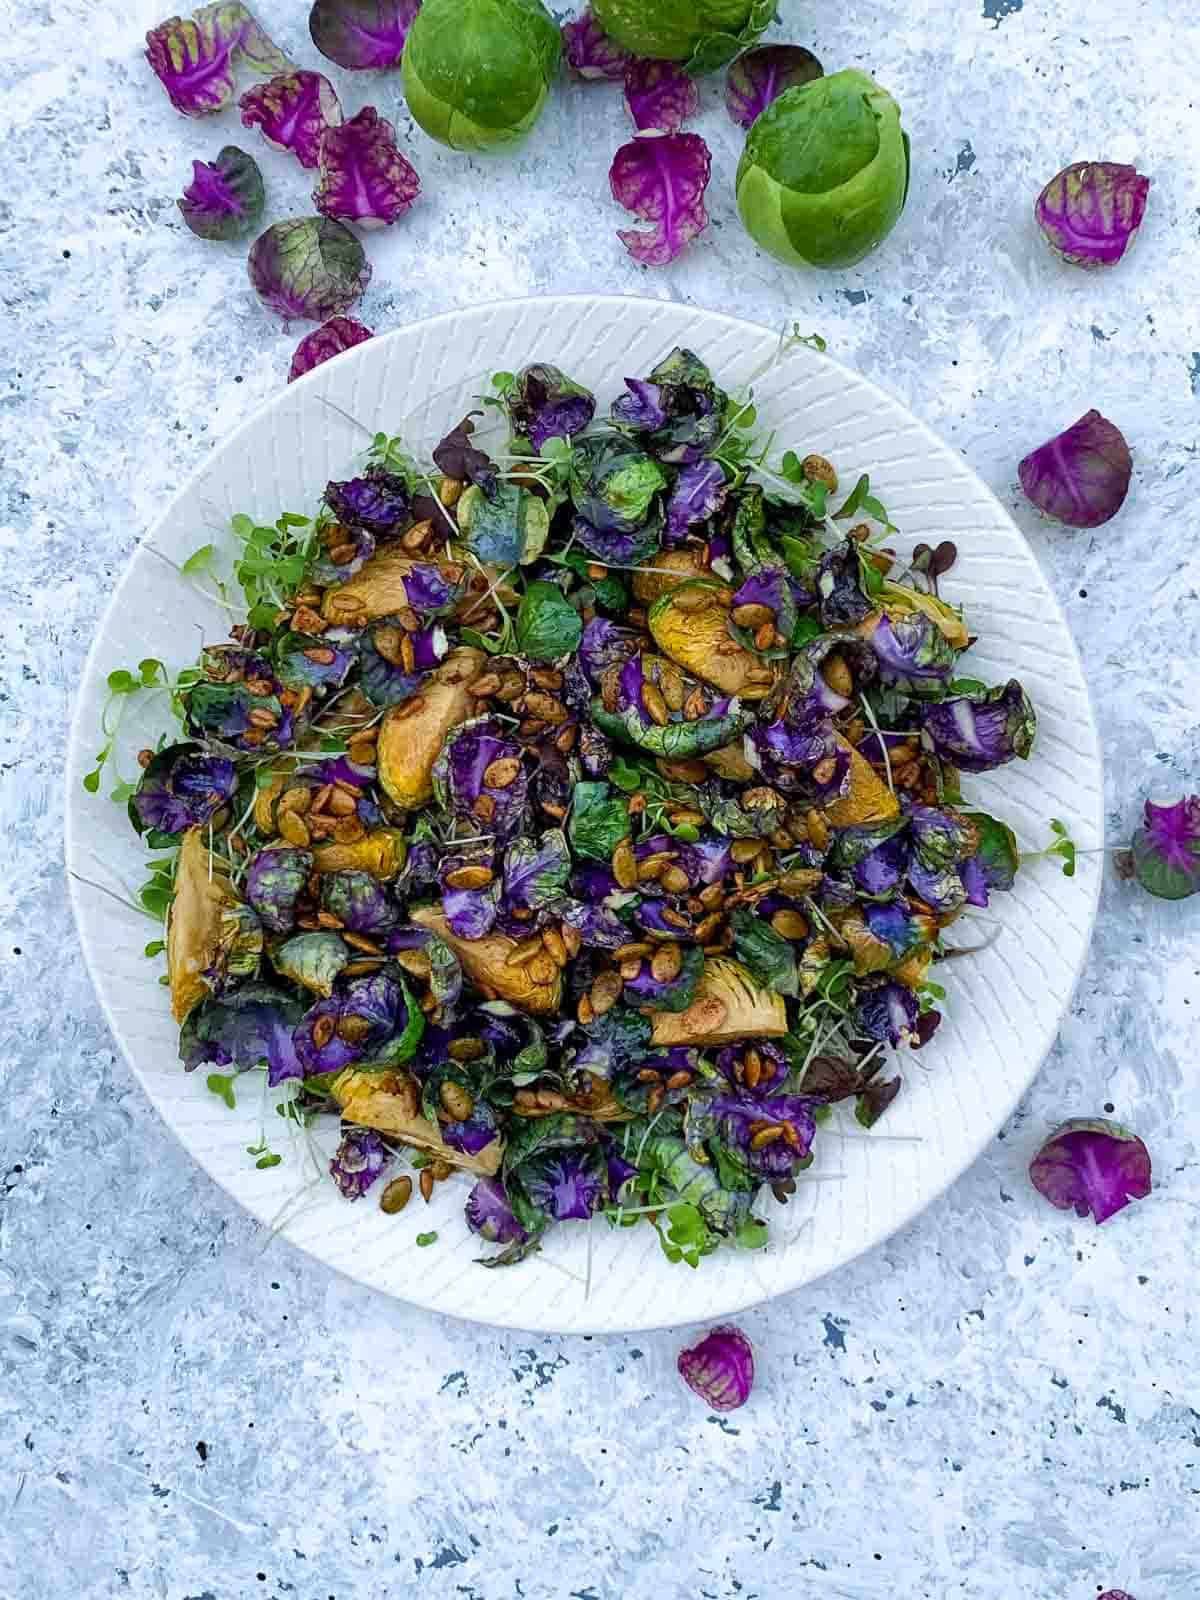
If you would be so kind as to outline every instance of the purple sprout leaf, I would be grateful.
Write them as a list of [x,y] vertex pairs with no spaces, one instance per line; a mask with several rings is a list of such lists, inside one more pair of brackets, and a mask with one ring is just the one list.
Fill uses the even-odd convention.
[[330,481],[326,486],[323,501],[339,522],[364,529],[379,538],[395,536],[410,522],[411,497],[407,482],[402,476],[379,465],[369,467],[363,476],[345,481]]
[[754,1362],[752,1346],[744,1334],[733,1325],[715,1327],[699,1344],[680,1352],[676,1366],[687,1385],[716,1412],[735,1410],[747,1402],[754,1383]]
[[1036,221],[1050,246],[1063,261],[1086,268],[1112,267],[1123,258],[1136,236],[1144,218],[1151,181],[1132,166],[1110,162],[1082,162],[1071,165],[1056,175],[1039,195],[1035,208]]
[[728,493],[726,473],[719,463],[713,460],[704,460],[686,465],[680,472],[667,503],[667,541],[681,541],[692,526],[706,522],[720,510]]
[[745,52],[730,65],[726,76],[725,101],[730,117],[740,127],[748,130],[760,114],[786,90],[808,83],[823,75],[822,65],[812,53],[803,47],[780,44],[755,47]]
[[495,1177],[485,1177],[478,1180],[468,1197],[465,1207],[465,1217],[470,1230],[488,1242],[501,1244],[524,1243],[529,1236],[513,1214],[505,1188],[501,1180]]
[[962,771],[985,772],[1017,758],[1028,759],[1036,737],[1037,716],[1020,682],[1011,679],[1008,684],[977,694],[957,696],[923,708],[922,718],[925,737],[938,757]]
[[321,54],[348,70],[390,69],[399,65],[409,30],[421,7],[421,0],[314,0],[309,19],[309,31],[314,44]]
[[689,75],[675,62],[659,60],[635,59],[627,67],[624,76],[624,97],[627,108],[638,132],[659,131],[665,133],[676,133],[688,119],[696,114],[699,104],[699,91],[695,79]]
[[1061,1210],[1074,1209],[1080,1218],[1091,1214],[1097,1224],[1103,1223],[1133,1200],[1145,1198],[1151,1192],[1151,1158],[1143,1141],[1128,1129],[1105,1119],[1077,1119],[1066,1122],[1047,1140],[1030,1164],[1030,1178],[1037,1191]]
[[166,90],[175,109],[186,116],[205,116],[222,110],[234,92],[234,70],[240,64],[266,77],[293,70],[293,64],[277,47],[239,0],[218,0],[199,9],[191,19],[172,17],[146,34],[146,58]]
[[282,316],[320,322],[349,310],[359,299],[369,283],[372,271],[360,242],[343,224],[323,216],[293,218],[271,225],[253,244],[248,261],[249,278],[262,303]]
[[330,1173],[344,1197],[352,1201],[361,1198],[379,1177],[391,1158],[390,1153],[377,1132],[369,1129],[349,1128],[345,1132],[330,1164]]
[[1200,892],[1200,796],[1190,796],[1172,805],[1161,806],[1148,801],[1145,805],[1143,825],[1134,833],[1131,849],[1134,876],[1144,889],[1160,898],[1178,900]]
[[182,743],[168,747],[156,754],[142,773],[136,790],[129,803],[130,821],[138,833],[151,829],[164,834],[180,835],[190,827],[207,823],[221,807],[231,800],[237,788],[237,773],[232,760],[207,755],[199,744]]
[[245,233],[260,220],[265,205],[265,193],[261,171],[252,157],[235,146],[229,145],[222,149],[213,163],[193,161],[193,178],[177,204],[187,227],[199,237],[209,240],[229,241]]
[[365,228],[392,225],[409,211],[420,193],[420,180],[415,169],[399,149],[393,124],[368,105],[340,126],[327,129],[320,147],[320,177],[312,198],[317,210],[327,216],[347,220]]
[[562,25],[564,54],[571,72],[581,79],[593,81],[621,81],[627,68],[635,58],[606,35],[595,20],[589,5],[580,18]]
[[356,319],[344,316],[334,316],[301,340],[293,356],[287,381],[292,382],[326,362],[373,337],[372,331]]
[[696,133],[651,133],[641,134],[618,151],[610,171],[610,184],[615,200],[636,216],[654,225],[647,231],[632,229],[618,230],[618,235],[633,258],[645,266],[664,266],[676,259],[683,249],[709,225],[703,198],[711,175],[711,153],[704,139]]
[[1127,497],[1132,473],[1131,451],[1120,430],[1093,408],[1068,429],[1029,454],[1019,464],[1018,473],[1022,489],[1030,501],[1048,517],[1073,528],[1088,529],[1101,526],[1117,514]]
[[518,373],[505,401],[515,440],[526,442],[534,453],[540,454],[549,439],[557,437],[569,440],[582,431],[591,423],[595,412],[595,399],[591,392],[567,377],[558,367],[545,363],[535,363],[524,368]]
[[258,127],[267,143],[276,149],[293,153],[304,168],[315,169],[320,163],[323,137],[327,130],[342,124],[342,111],[334,86],[320,73],[304,70],[277,76],[243,94],[239,102],[244,127]]

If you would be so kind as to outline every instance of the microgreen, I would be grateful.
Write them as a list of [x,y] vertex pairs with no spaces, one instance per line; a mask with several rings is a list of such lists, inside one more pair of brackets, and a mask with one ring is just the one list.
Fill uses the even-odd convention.
[[[257,1145],[245,1147],[248,1154],[256,1158],[255,1165],[257,1169],[263,1170],[278,1166],[284,1157],[271,1151],[264,1136]],[[210,1078],[208,1086],[212,1087]],[[226,1102],[232,1104],[231,1100]]]
[[415,1242],[418,1247],[425,1248],[435,1243],[439,1236],[437,1231],[420,1232],[416,1237]]
[[[143,692],[166,687],[166,670],[161,661],[146,657],[133,670],[117,669],[109,673],[107,680],[109,697],[101,714],[101,730],[106,740],[97,755],[95,768],[83,778],[83,787],[89,793],[98,793],[103,768],[112,760],[114,747],[130,698]],[[113,800],[123,804],[135,791],[136,785],[122,779],[113,761],[116,784],[110,795]]]
[[697,1206],[688,1201],[671,1204],[666,1211],[668,1226],[665,1231],[657,1218],[652,1219],[664,1256],[673,1264],[683,1261],[693,1268],[697,1268],[702,1257],[711,1253],[718,1247],[719,1240],[711,1231]]
[[160,940],[150,941],[145,947],[143,955],[147,958],[152,958],[156,957],[164,951],[166,947],[165,942]]
[[1062,871],[1064,876],[1069,878],[1075,875],[1077,860],[1077,847],[1070,837],[1065,824],[1057,819],[1050,819],[1049,825],[1052,833],[1056,836],[1055,842],[1046,848],[1041,854],[1048,857],[1053,856],[1060,858],[1063,862]]
[[847,498],[839,509],[833,513],[834,520],[847,520],[861,511],[883,525],[886,531],[895,531],[886,507],[870,492],[870,476],[864,473],[859,478]]
[[205,1081],[208,1090],[222,1099],[229,1109],[236,1109],[236,1100],[234,1088],[235,1075],[225,1075],[213,1073],[208,1075]]
[[231,521],[231,529],[243,548],[234,565],[234,573],[245,597],[249,623],[256,628],[272,629],[278,612],[286,608],[289,598],[303,582],[312,553],[315,534],[313,519],[285,512],[270,526],[258,524],[245,514],[236,514]]
[[151,859],[146,863],[148,875],[146,880],[138,891],[137,899],[142,909],[157,920],[164,920],[173,898],[175,874],[178,858],[178,847],[171,854]]

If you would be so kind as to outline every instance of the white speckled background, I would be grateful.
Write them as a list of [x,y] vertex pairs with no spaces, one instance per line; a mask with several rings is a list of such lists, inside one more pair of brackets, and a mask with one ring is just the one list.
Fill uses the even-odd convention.
[[[60,871],[60,749],[74,681],[107,591],[148,519],[215,440],[279,388],[297,337],[261,310],[244,281],[244,246],[200,243],[182,227],[173,204],[194,159],[239,141],[262,163],[273,217],[303,210],[310,178],[228,113],[206,124],[177,118],[139,53],[156,5],[0,0],[4,336],[0,365],[0,908],[0,1082],[0,1594],[4,1599],[359,1600],[361,1594],[475,1600],[723,1600],[797,1593],[843,1600],[1086,1600],[1115,1585],[1143,1600],[1191,1600],[1200,1593],[1200,1435],[1194,1247],[1199,1119],[1195,1099],[1200,913],[1147,901],[1109,877],[1093,954],[1065,1029],[1032,1094],[986,1156],[921,1222],[839,1275],[742,1320],[759,1353],[753,1402],[727,1421],[709,1415],[675,1378],[676,1335],[598,1340],[503,1336],[421,1315],[350,1286],[260,1233],[184,1157],[115,1055],[78,956]],[[713,228],[672,270],[644,272],[623,255],[605,170],[626,129],[617,92],[565,86],[524,152],[489,164],[451,156],[408,129],[393,82],[332,72],[350,110],[372,100],[404,129],[426,196],[390,237],[367,239],[376,274],[362,313],[378,329],[479,299],[550,290],[629,290],[805,325],[954,441],[1029,531],[1077,632],[1106,743],[1112,833],[1127,833],[1145,791],[1200,787],[1197,698],[1200,188],[1194,153],[1200,48],[1193,8],[1158,1],[911,0],[909,5],[783,1],[779,36],[811,45],[829,68],[862,63],[898,95],[914,143],[914,189],[901,227],[874,260],[844,275],[797,276],[755,254],[730,197],[739,140],[710,84],[700,127],[714,146]],[[1031,1150],[1058,1119],[1109,1110],[1138,1128],[1155,1154],[1156,1194],[1100,1230],[1045,1208],[1023,1176]],[[1039,186],[1069,159],[1134,159],[1156,182],[1134,256],[1107,277],[1059,268],[1034,235],[1029,212]],[[1135,485],[1121,518],[1093,535],[1046,530],[1018,497],[1015,462],[1094,404],[1122,425],[1136,453]],[[299,4],[261,0],[259,16],[301,65],[316,65]]]

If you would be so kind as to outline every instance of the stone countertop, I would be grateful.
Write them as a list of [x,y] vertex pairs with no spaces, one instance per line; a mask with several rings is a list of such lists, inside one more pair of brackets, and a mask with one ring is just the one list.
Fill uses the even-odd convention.
[[[108,591],[146,525],[217,440],[280,389],[298,335],[261,310],[244,280],[244,246],[203,244],[183,229],[174,204],[192,161],[236,139],[263,164],[272,217],[305,210],[308,176],[227,113],[209,123],[176,117],[140,54],[156,6],[0,0],[5,178],[0,194],[3,282],[0,718],[0,1073],[6,1086],[0,1219],[0,1595],[17,1600],[151,1596],[169,1600],[357,1600],[362,1593],[476,1600],[718,1600],[795,1593],[849,1600],[1085,1600],[1112,1586],[1149,1600],[1200,1595],[1200,1411],[1193,1239],[1199,1122],[1193,1090],[1200,941],[1198,907],[1155,904],[1108,877],[1092,954],[1058,1042],[1027,1099],[978,1164],[915,1224],[846,1270],[740,1320],[756,1344],[759,1380],[750,1406],[721,1420],[683,1389],[673,1366],[683,1333],[589,1340],[512,1335],[436,1319],[348,1284],[253,1226],[184,1155],[116,1054],[80,959],[62,882],[60,753],[74,684]],[[1200,787],[1194,636],[1200,571],[1194,527],[1200,430],[1200,182],[1194,162],[1198,32],[1160,0],[1082,7],[1055,0],[784,3],[776,36],[810,44],[829,68],[862,64],[896,93],[914,141],[913,191],[904,221],[877,256],[845,274],[795,274],[758,255],[738,225],[731,192],[739,139],[709,82],[698,127],[713,143],[712,229],[670,270],[643,271],[623,253],[605,171],[627,130],[616,90],[565,85],[524,150],[488,163],[436,149],[407,121],[395,81],[332,72],[349,110],[371,100],[396,120],[425,184],[421,204],[387,237],[366,240],[376,272],[361,314],[378,331],[465,303],[527,293],[609,289],[697,303],[822,333],[834,355],[886,385],[960,449],[1027,530],[1076,631],[1104,737],[1112,838],[1126,837],[1145,792]],[[1155,1155],[1156,1193],[1100,1230],[1045,1207],[1024,1177],[1031,1149],[1063,1117],[1108,1112],[1138,1129]],[[1059,267],[1029,218],[1037,190],[1060,166],[1085,157],[1135,161],[1155,178],[1147,221],[1133,257],[1108,276]],[[1117,521],[1093,534],[1048,529],[1018,495],[1016,460],[1094,405],[1122,425],[1137,457],[1132,496]],[[299,5],[261,0],[261,20],[301,65],[316,66]]]

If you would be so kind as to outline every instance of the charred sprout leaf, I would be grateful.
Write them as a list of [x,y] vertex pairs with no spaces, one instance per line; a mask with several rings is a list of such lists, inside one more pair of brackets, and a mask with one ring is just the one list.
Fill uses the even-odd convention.
[[1133,874],[1142,887],[1157,897],[1175,900],[1186,898],[1200,891],[1200,796],[1190,796],[1170,806],[1145,802],[1143,824],[1134,834],[1131,849]]
[[260,235],[251,249],[248,264],[251,283],[265,305],[285,318],[301,318],[319,322],[347,311],[358,301],[370,280],[371,270],[361,244],[344,225],[327,217],[306,217],[275,223]]
[[1073,528],[1088,529],[1101,526],[1117,514],[1126,499],[1132,475],[1132,459],[1130,449],[1119,429],[1093,408],[1074,425],[1025,457],[1018,469],[1021,486],[1029,500],[1048,517]]
[[177,203],[187,227],[202,239],[227,241],[240,237],[260,220],[265,202],[265,193],[261,172],[253,158],[231,144],[223,148],[212,165],[198,160],[193,162],[193,179]]
[[606,782],[584,782],[576,785],[568,829],[571,847],[576,855],[588,859],[609,862],[617,845],[630,834],[631,827],[627,804],[619,795],[614,795]]
[[199,9],[190,20],[174,16],[146,34],[146,59],[162,83],[176,110],[187,116],[205,116],[221,110],[233,96],[235,68],[241,66],[267,77],[292,70],[292,62],[279,50],[240,0],[218,0]]
[[1137,173],[1135,167],[1111,162],[1081,162],[1068,167],[1054,177],[1039,196],[1035,209],[1037,223],[1054,252],[1065,262],[1087,268],[1112,266],[1122,259],[1137,234],[1145,214],[1151,179]]
[[1097,1224],[1103,1223],[1133,1200],[1145,1198],[1151,1191],[1151,1158],[1143,1141],[1131,1131],[1111,1121],[1079,1119],[1067,1122],[1042,1146],[1030,1165],[1030,1177],[1036,1189],[1058,1209],[1074,1209],[1080,1218],[1091,1214]]
[[578,648],[583,625],[579,614],[555,584],[540,581],[529,584],[522,599],[516,622],[516,640],[519,653],[536,660],[553,661]]
[[710,223],[704,200],[711,173],[711,151],[701,135],[681,132],[664,134],[653,132],[636,137],[618,151],[610,170],[610,184],[614,199],[637,217],[653,225],[649,230],[621,229],[617,234],[635,260],[647,266],[665,266],[675,259]]
[[336,977],[352,958],[352,953],[337,932],[313,931],[299,934],[285,941],[271,951],[271,962],[280,974],[323,997],[331,996]]
[[421,0],[315,0],[309,16],[309,30],[313,43],[322,55],[349,70],[390,69],[400,64],[409,29],[421,5]]
[[800,993],[795,949],[792,944],[776,932],[767,921],[748,908],[740,907],[733,912],[731,923],[734,933],[734,953],[758,982],[776,993],[794,997]]

